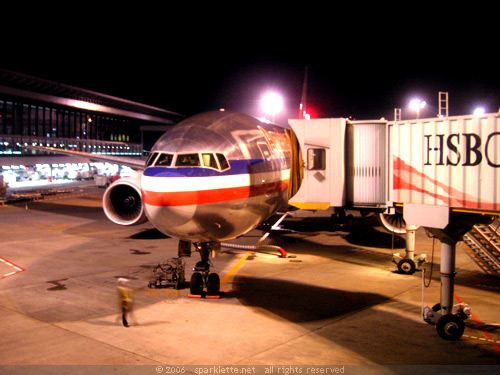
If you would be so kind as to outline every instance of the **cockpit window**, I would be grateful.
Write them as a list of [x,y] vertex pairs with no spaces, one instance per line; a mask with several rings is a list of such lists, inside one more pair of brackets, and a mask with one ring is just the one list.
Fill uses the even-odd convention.
[[159,153],[158,152],[154,152],[149,155],[149,156],[146,163],[146,166],[152,166],[155,161]]
[[201,166],[199,156],[196,152],[196,154],[181,154],[177,155],[177,157],[175,165],[177,167],[196,167]]
[[173,155],[171,154],[161,153],[155,163],[155,166],[161,166],[166,167],[170,166],[173,158]]
[[216,154],[216,155],[219,162],[220,168],[223,171],[230,168],[228,167],[230,167],[228,162],[226,158],[223,154],[219,153]]
[[[158,167],[202,167],[211,168],[220,171],[228,170],[230,167],[229,163],[224,154],[220,153],[207,152],[184,154],[172,154],[160,152],[154,152],[149,155],[146,164],[147,167],[153,166]],[[175,163],[173,162],[175,158]]]
[[213,153],[202,153],[203,166],[216,169],[218,169],[218,167],[217,162]]

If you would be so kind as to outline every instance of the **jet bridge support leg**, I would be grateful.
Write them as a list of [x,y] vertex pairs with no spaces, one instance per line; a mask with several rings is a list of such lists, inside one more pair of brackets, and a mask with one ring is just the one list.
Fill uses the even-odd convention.
[[454,287],[455,270],[456,248],[456,243],[450,243],[453,241],[446,241],[441,243],[441,263],[440,267],[441,283],[441,302],[440,304],[442,315],[452,314]]
[[464,332],[464,320],[469,318],[471,312],[469,305],[462,303],[453,306],[454,298],[454,280],[456,273],[455,265],[456,257],[456,244],[460,241],[464,234],[468,232],[477,221],[478,217],[463,215],[458,215],[450,218],[450,222],[444,229],[428,228],[428,231],[441,241],[441,263],[440,267],[441,283],[441,288],[440,303],[436,304],[431,308],[427,306],[423,309],[423,319],[428,323],[435,326],[440,337],[446,340],[459,340]]
[[436,326],[436,330],[440,337],[446,340],[459,340],[463,334],[465,329],[464,320],[470,317],[470,309],[469,305],[462,303],[453,306],[454,296],[454,279],[456,274],[455,270],[456,248],[456,240],[446,237],[441,238],[441,263],[440,267],[441,283],[441,289],[440,302],[431,308],[426,306],[423,311],[423,319],[428,323]]
[[398,270],[400,273],[407,274],[413,274],[416,269],[420,269],[422,265],[426,262],[426,255],[424,254],[419,255],[416,259],[415,254],[415,236],[416,232],[419,227],[415,225],[406,225],[406,252],[405,257],[401,257],[398,253],[393,255],[393,262],[397,264]]

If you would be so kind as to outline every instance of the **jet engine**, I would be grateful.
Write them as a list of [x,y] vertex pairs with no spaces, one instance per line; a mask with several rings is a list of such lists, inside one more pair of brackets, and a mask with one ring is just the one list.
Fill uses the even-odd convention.
[[112,222],[122,225],[136,225],[141,224],[147,221],[141,195],[141,184],[142,170],[131,176],[120,179],[111,184],[104,193],[103,200],[103,208],[106,215]]

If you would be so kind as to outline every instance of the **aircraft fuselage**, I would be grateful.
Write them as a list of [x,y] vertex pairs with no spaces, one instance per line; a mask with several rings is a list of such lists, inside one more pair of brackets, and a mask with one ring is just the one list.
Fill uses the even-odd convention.
[[242,114],[223,112],[211,112],[188,118],[165,133],[157,142],[152,150],[141,178],[142,199],[146,216],[156,228],[167,235],[191,242],[224,241],[235,238],[256,227],[286,203],[290,169],[290,141],[285,129]]

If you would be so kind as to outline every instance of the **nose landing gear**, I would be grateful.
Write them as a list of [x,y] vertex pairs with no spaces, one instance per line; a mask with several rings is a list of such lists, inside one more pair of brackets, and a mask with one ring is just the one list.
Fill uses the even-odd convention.
[[[211,253],[218,250],[220,244],[216,242],[203,242],[194,244],[197,251],[200,253],[201,261],[197,262],[194,268],[194,272],[191,277],[190,284],[190,292],[189,297],[195,298],[220,299],[220,279],[218,273],[210,273],[211,262],[209,258]],[[190,244],[185,241],[180,241],[179,248],[179,256],[181,256],[181,251],[184,255],[190,254]]]

